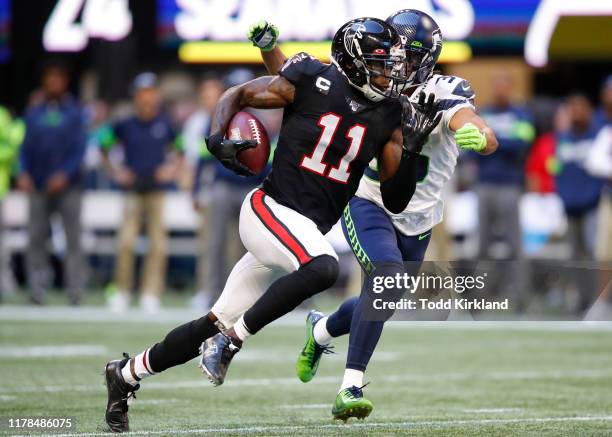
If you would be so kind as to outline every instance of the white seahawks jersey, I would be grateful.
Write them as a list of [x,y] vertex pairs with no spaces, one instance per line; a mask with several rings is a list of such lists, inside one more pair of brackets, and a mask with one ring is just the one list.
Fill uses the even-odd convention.
[[[442,221],[444,204],[442,198],[442,191],[444,186],[451,177],[454,171],[459,151],[454,139],[454,133],[449,126],[450,120],[459,109],[466,107],[474,109],[474,99],[475,95],[468,81],[455,76],[434,75],[425,83],[416,88],[410,99],[416,104],[420,92],[423,91],[427,94],[434,93],[436,100],[440,102],[440,107],[443,112],[442,118],[439,124],[432,132],[422,151],[418,167],[419,171],[416,190],[406,209],[401,214],[393,214],[387,211],[391,217],[395,227],[402,233],[409,236],[421,234],[428,231]],[[369,200],[384,208],[380,191],[377,162],[375,158],[370,164],[361,180],[356,196]]]

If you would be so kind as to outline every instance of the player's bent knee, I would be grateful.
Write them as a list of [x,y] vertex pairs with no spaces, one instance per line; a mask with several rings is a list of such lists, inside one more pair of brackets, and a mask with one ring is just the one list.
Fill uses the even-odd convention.
[[312,260],[307,264],[299,269],[307,273],[308,273],[312,281],[313,289],[321,291],[331,287],[336,281],[339,275],[339,264],[336,258],[329,255],[320,255]]

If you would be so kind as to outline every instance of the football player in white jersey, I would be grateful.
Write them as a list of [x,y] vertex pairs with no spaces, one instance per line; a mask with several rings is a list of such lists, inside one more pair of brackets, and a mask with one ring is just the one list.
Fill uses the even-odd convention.
[[[418,10],[406,9],[392,14],[386,21],[396,29],[402,38],[407,54],[407,72],[410,81],[404,92],[405,98],[415,103],[426,94],[433,94],[443,113],[441,121],[430,135],[421,152],[419,183],[407,208],[401,214],[392,214],[383,206],[376,160],[372,161],[360,183],[358,191],[344,211],[342,225],[345,235],[365,273],[365,279],[360,297],[351,298],[344,302],[335,313],[328,316],[312,310],[307,317],[307,338],[296,365],[297,376],[304,382],[310,381],[316,373],[322,354],[328,352],[332,338],[350,333],[349,348],[344,378],[332,409],[333,418],[344,420],[353,417],[363,418],[369,415],[373,408],[372,402],[363,397],[363,374],[382,332],[384,321],[392,315],[392,310],[380,315],[379,321],[371,321],[372,317],[364,317],[364,312],[371,303],[373,277],[388,276],[393,277],[398,273],[417,273],[429,242],[432,228],[442,221],[443,209],[442,190],[454,171],[460,149],[471,150],[484,155],[493,153],[497,147],[497,140],[493,132],[475,112],[474,101],[475,95],[468,81],[458,77],[433,74],[433,70],[442,49],[442,37],[439,27],[430,16]],[[248,37],[261,51],[267,68],[273,75],[287,58],[276,45],[279,30],[272,24],[263,21],[252,25]],[[386,289],[387,293],[396,291],[399,297],[404,290]]]

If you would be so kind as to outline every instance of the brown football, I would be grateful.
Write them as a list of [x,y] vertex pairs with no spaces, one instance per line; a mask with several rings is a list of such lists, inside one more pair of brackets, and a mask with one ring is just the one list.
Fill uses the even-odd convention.
[[253,115],[245,111],[242,111],[235,114],[230,121],[226,134],[226,138],[232,140],[253,140],[257,142],[257,146],[240,152],[237,155],[238,160],[256,174],[261,173],[267,165],[270,153],[270,147],[269,138],[266,130],[262,123]]

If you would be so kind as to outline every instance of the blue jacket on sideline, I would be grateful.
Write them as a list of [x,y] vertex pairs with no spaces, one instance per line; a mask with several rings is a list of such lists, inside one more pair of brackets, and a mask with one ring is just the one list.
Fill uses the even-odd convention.
[[73,97],[67,96],[58,102],[44,102],[31,108],[25,116],[26,132],[20,155],[21,170],[26,172],[32,177],[35,187],[39,190],[44,189],[50,177],[59,172],[64,172],[71,183],[75,184],[79,182],[81,173],[81,165],[84,157],[86,146],[86,138],[83,119],[82,108]]
[[598,131],[593,124],[588,131],[581,133],[570,131],[556,135],[556,157],[561,168],[556,176],[556,189],[563,202],[568,215],[579,215],[597,207],[603,185],[603,181],[589,174],[586,170],[584,164]]

